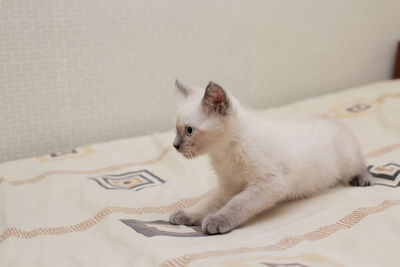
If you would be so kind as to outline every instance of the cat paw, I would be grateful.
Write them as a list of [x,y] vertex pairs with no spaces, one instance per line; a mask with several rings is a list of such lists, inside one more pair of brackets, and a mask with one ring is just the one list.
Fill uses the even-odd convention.
[[221,234],[226,233],[230,231],[234,228],[227,218],[221,215],[217,215],[213,214],[208,216],[207,216],[202,223],[202,229],[204,233],[211,234]]
[[169,218],[169,222],[172,224],[177,225],[185,225],[190,226],[194,225],[198,225],[201,223],[198,223],[192,218],[184,211],[182,209],[171,214]]
[[372,175],[369,172],[365,171],[364,173],[353,178],[349,183],[354,186],[370,186],[374,184],[374,180]]

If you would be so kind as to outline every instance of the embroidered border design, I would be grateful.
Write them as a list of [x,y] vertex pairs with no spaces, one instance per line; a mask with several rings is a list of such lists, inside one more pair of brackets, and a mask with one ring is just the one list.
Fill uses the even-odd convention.
[[359,99],[354,99],[353,102],[342,104],[338,106],[331,109],[330,112],[333,113],[335,118],[342,118],[355,117],[359,115],[364,115],[372,113],[377,110],[379,106],[385,102],[387,98],[395,98],[400,97],[400,93],[393,94],[387,93],[380,96],[375,100]]
[[141,170],[137,171],[132,171],[120,174],[113,174],[103,175],[96,177],[91,177],[87,178],[96,182],[100,186],[106,189],[110,189],[131,190],[139,191],[145,188],[160,185],[165,183],[165,181],[151,172],[147,170]]
[[[60,170],[46,171],[34,177],[23,180],[19,180],[9,181],[4,178],[5,177],[0,177],[0,184],[6,182],[14,186],[18,186],[35,183],[40,181],[51,175],[76,174],[95,174],[99,173],[104,172],[114,171],[130,167],[138,165],[142,165],[153,164],[161,160],[172,148],[165,148],[162,152],[158,157],[154,159],[136,163],[130,162],[132,163],[126,163],[108,166],[103,168],[92,170],[84,171],[86,170]],[[400,149],[400,143],[396,143],[376,150],[369,153],[364,156],[367,157],[378,157],[391,152],[395,150]]]
[[186,266],[190,263],[196,261],[207,258],[219,256],[232,255],[243,253],[262,251],[268,251],[285,250],[291,248],[304,241],[315,241],[323,239],[342,229],[349,229],[369,215],[381,212],[392,206],[400,205],[400,200],[386,200],[376,206],[358,208],[348,215],[340,219],[335,223],[330,225],[322,226],[311,232],[301,235],[287,237],[274,244],[268,246],[252,247],[245,247],[228,250],[206,251],[207,252],[189,254],[163,262],[160,266],[163,267],[167,267]]
[[144,221],[132,219],[121,219],[121,223],[122,222],[134,230],[138,233],[149,238],[156,236],[161,236],[184,237],[203,237],[208,236],[201,230],[201,226],[192,226],[176,225],[172,225],[167,221],[162,220],[150,221]]
[[332,109],[331,110],[332,113],[334,113],[336,118],[350,117],[354,117],[358,115],[364,114],[368,114],[374,112],[377,108],[378,106],[375,101],[368,100],[364,99],[357,99],[350,103],[346,103]]
[[56,152],[52,153],[48,155],[44,155],[39,157],[37,157],[37,160],[41,162],[47,162],[56,161],[73,158],[81,158],[87,155],[95,152],[95,150],[90,146],[85,146],[83,147],[75,148],[73,149]]
[[14,227],[10,227],[0,234],[0,243],[12,236],[19,238],[28,239],[43,235],[54,235],[85,231],[104,220],[107,216],[113,213],[120,213],[140,215],[145,214],[161,214],[170,213],[181,209],[190,207],[212,194],[213,190],[211,190],[197,197],[184,199],[178,201],[172,204],[164,206],[133,208],[114,206],[104,208],[101,210],[94,216],[84,221],[74,225],[54,227],[44,227],[38,228],[28,231]]
[[9,184],[14,186],[18,186],[35,183],[40,181],[52,175],[62,175],[69,174],[67,175],[88,174],[95,174],[105,172],[109,172],[140,165],[144,165],[153,164],[163,159],[168,152],[172,150],[171,148],[165,148],[160,155],[153,159],[140,162],[131,162],[119,164],[112,165],[92,170],[58,170],[46,171],[34,177],[22,180],[16,180],[10,181],[0,176],[0,183],[5,182]]
[[381,166],[377,166],[373,165],[368,166],[368,171],[374,176],[375,184],[378,185],[382,185],[392,187],[396,187],[400,186],[400,165],[395,163],[389,163]]
[[255,256],[249,258],[235,259],[229,259],[220,263],[221,265],[226,266],[250,266],[264,264],[270,267],[282,267],[286,266],[295,267],[304,267],[318,265],[327,266],[346,267],[342,264],[333,259],[321,254],[307,253],[302,253],[292,256]]
[[396,143],[396,144],[389,145],[376,150],[369,153],[364,156],[368,158],[371,157],[378,157],[391,152],[395,150],[400,149],[400,143]]

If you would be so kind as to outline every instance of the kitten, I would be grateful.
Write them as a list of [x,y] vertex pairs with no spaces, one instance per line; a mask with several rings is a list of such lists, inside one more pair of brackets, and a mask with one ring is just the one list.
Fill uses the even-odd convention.
[[169,219],[172,224],[200,225],[205,233],[212,234],[226,233],[242,224],[255,215],[285,200],[307,197],[320,192],[340,182],[362,186],[373,185],[373,178],[367,171],[358,144],[349,130],[334,120],[326,118],[317,118],[300,121],[277,121],[265,119],[246,109],[231,95],[217,84],[210,82],[205,90],[195,90],[176,81],[176,86],[185,98],[179,106],[176,128],[177,133],[173,146],[188,159],[203,154],[208,154],[218,177],[218,187],[212,197],[185,211],[181,210],[172,214]]

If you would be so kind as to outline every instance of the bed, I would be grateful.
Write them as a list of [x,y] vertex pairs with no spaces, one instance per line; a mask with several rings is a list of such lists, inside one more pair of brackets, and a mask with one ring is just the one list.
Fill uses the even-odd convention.
[[8,162],[0,164],[0,266],[243,266],[398,266],[397,252],[400,241],[400,129],[400,81],[395,80],[376,83],[331,94],[304,100],[286,106],[259,111],[266,118],[275,117],[320,115],[333,117],[343,122],[353,131],[360,143],[367,161],[369,170],[375,178],[375,185],[370,187],[338,186],[323,194],[309,198],[285,203],[258,216],[241,227],[225,235],[205,236],[198,227],[177,226],[168,224],[169,213],[194,205],[208,196],[216,184],[216,178],[206,157],[187,160],[172,149],[173,131],[169,132],[84,146],[43,156]]

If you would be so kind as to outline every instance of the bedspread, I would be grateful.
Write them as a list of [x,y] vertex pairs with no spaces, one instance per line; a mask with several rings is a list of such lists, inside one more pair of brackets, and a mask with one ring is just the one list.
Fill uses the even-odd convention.
[[287,106],[259,111],[264,117],[306,116],[317,114],[334,117],[346,124],[357,137],[367,161],[369,171],[376,177],[376,185],[369,187],[338,186],[320,195],[283,204],[263,213],[239,228],[227,234],[209,236],[202,233],[199,227],[177,226],[168,224],[169,213],[180,209],[192,206],[208,196],[216,184],[216,177],[209,163],[208,158],[204,156],[191,160],[186,159],[172,149],[174,133],[170,132],[83,146],[38,157],[8,162],[0,164],[0,266],[239,266],[398,266],[397,253],[400,239],[400,81],[386,81],[300,101]]

